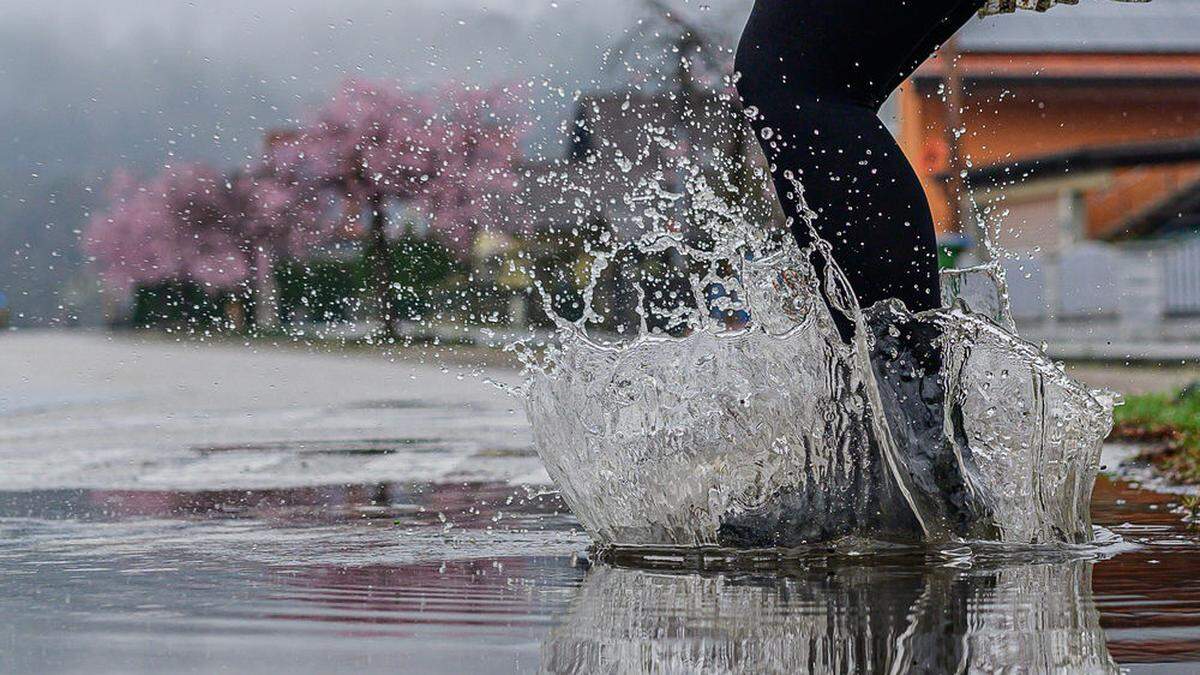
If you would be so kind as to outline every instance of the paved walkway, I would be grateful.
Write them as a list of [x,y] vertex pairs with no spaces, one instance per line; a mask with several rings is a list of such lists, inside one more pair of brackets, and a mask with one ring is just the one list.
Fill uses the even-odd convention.
[[15,332],[0,335],[0,490],[63,487],[218,489],[396,481],[505,480],[543,471],[531,451],[531,436],[518,402],[488,383],[488,379],[513,383],[515,371],[439,363],[440,359],[392,361],[370,352],[352,350],[330,353],[224,342],[212,344],[99,333]]
[[1109,389],[1130,395],[1161,392],[1175,391],[1193,382],[1200,381],[1200,366],[1192,365],[1171,367],[1106,365],[1100,364],[1072,364],[1067,369],[1072,376],[1093,387]]

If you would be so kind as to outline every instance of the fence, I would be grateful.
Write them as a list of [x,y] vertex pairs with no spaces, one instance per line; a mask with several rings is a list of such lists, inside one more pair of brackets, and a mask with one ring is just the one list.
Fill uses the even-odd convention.
[[1163,251],[1163,257],[1165,292],[1165,309],[1168,314],[1174,316],[1200,315],[1200,237],[1177,241],[1175,246]]
[[1200,358],[1200,236],[1121,244],[1081,242],[1051,254],[1031,254],[1004,260],[1012,315],[1022,334],[1033,340],[1043,340],[1062,356],[1091,356],[1111,358]]

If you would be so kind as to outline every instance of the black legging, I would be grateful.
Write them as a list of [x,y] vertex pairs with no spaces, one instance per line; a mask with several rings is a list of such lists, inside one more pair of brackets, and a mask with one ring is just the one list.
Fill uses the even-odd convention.
[[821,237],[831,243],[834,259],[841,267],[864,308],[886,298],[899,298],[914,312],[940,305],[935,229],[927,199],[913,169],[876,113],[889,94],[982,6],[985,0],[757,0],[737,52],[738,89],[746,106],[759,110],[752,122],[771,165],[776,188],[801,247],[811,242],[787,175],[790,171],[803,185],[805,202],[817,215],[814,224]]

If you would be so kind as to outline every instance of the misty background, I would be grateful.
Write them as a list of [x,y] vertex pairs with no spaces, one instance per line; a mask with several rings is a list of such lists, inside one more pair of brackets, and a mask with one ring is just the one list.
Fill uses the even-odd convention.
[[[636,0],[407,0],[403,2],[295,0],[208,0],[204,2],[124,0],[62,0],[56,3],[4,0],[0,4],[0,292],[7,296],[14,326],[99,321],[95,284],[76,242],[91,209],[103,202],[108,175],[122,167],[143,175],[170,162],[204,160],[223,167],[241,164],[257,154],[265,130],[298,122],[312,106],[328,98],[347,76],[395,80],[417,89],[447,81],[527,83],[538,93],[528,103],[532,129],[527,144],[532,156],[561,156],[561,124],[571,116],[575,92],[626,85],[629,75],[604,57],[613,46],[628,44],[627,56],[636,57],[639,46],[653,44],[654,23],[644,3]],[[732,46],[749,10],[750,0],[726,0],[714,4],[675,0],[674,5]]]

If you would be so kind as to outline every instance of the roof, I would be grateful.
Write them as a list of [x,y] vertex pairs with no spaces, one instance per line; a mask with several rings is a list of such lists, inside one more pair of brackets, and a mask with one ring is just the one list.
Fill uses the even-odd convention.
[[960,35],[960,49],[965,52],[990,52],[995,53],[1032,52],[1145,53],[1200,53],[1200,3],[1196,0],[1154,0],[1148,4],[1085,0],[1077,6],[1057,7],[1045,13],[1024,12],[988,17],[970,22]]
[[1123,238],[1153,236],[1165,236],[1200,230],[1200,181],[1196,181],[1177,191],[1150,208],[1129,218],[1120,229],[1116,230],[1111,238]]
[[[1147,141],[1132,143],[1076,148],[1061,152],[987,165],[971,169],[966,176],[967,183],[973,186],[995,185],[1018,181],[1024,182],[1038,179],[1058,177],[1068,173],[1079,174],[1135,166],[1156,166],[1200,161],[1200,137]],[[944,172],[938,176],[945,180],[948,175]]]
[[[997,163],[971,169],[966,176],[967,185],[978,188],[1092,173],[1124,168],[1200,163],[1200,137],[1195,137],[1081,148],[1008,162]],[[1200,181],[1193,180],[1182,187],[1174,189],[1157,202],[1122,219],[1120,223],[1102,236],[1109,239],[1161,235],[1200,230]],[[944,171],[937,176],[946,181],[948,174]]]

